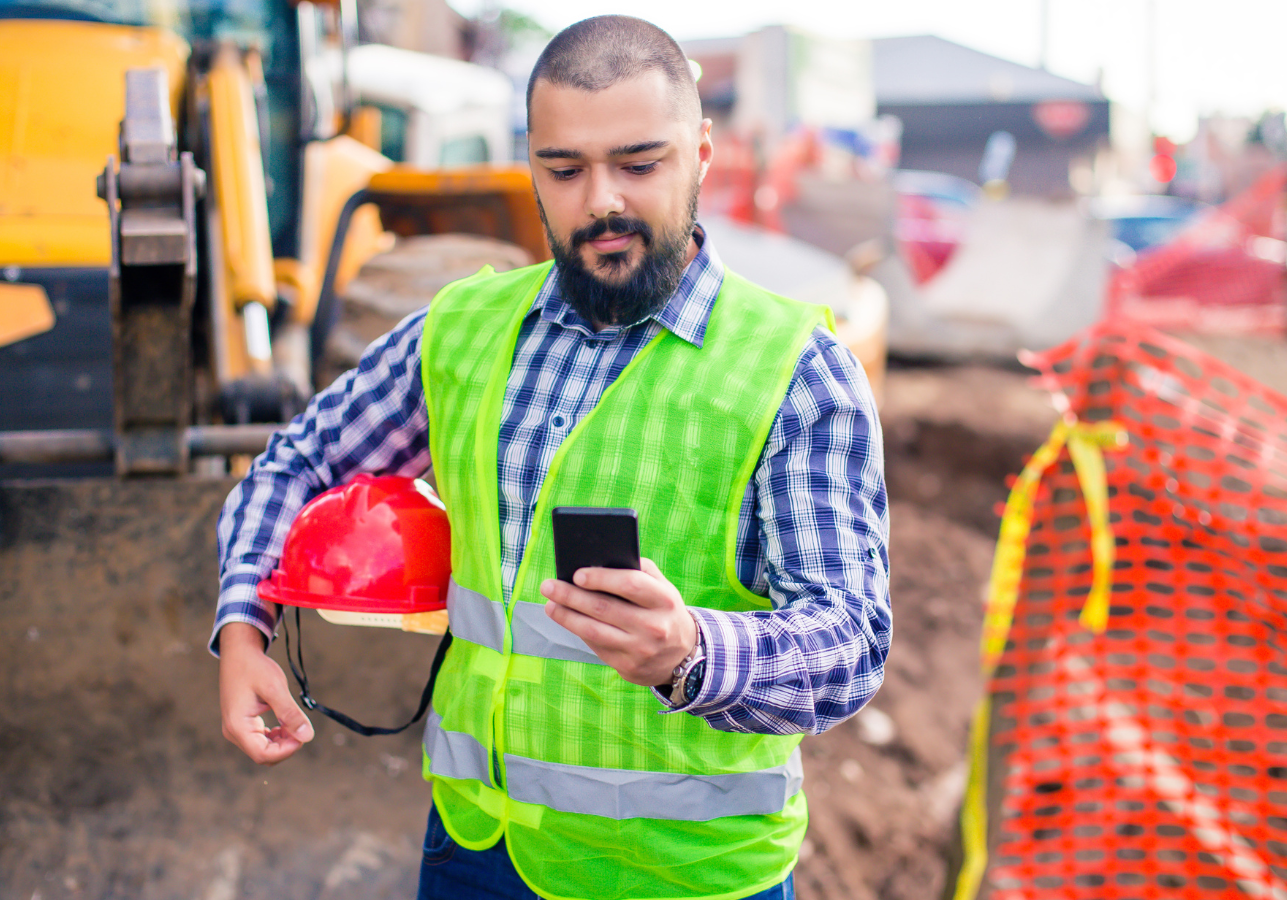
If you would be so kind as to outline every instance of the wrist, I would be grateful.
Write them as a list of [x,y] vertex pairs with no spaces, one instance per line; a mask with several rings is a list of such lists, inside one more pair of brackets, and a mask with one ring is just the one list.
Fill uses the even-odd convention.
[[254,625],[244,622],[229,622],[220,628],[217,637],[217,644],[221,656],[228,654],[239,655],[250,653],[265,654],[268,642],[263,633]]
[[669,685],[659,685],[657,689],[668,701],[672,707],[684,706],[693,701],[700,690],[705,674],[706,659],[705,646],[701,629],[696,620],[689,614],[694,627],[694,637],[690,650],[672,671],[672,678]]

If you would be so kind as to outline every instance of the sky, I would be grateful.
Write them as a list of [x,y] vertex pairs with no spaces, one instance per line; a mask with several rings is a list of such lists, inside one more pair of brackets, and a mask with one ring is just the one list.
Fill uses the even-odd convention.
[[[1253,116],[1268,108],[1287,109],[1287,0],[945,0],[797,0],[653,0],[645,6],[587,0],[509,0],[505,5],[525,13],[553,31],[590,15],[627,12],[651,20],[679,39],[731,36],[772,24],[790,24],[824,35],[865,38],[930,33],[1022,64],[1038,65],[1041,51],[1041,3],[1049,9],[1048,66],[1054,73],[1092,83],[1100,72],[1108,97],[1144,113],[1149,101],[1148,24],[1152,7],[1155,39],[1155,99],[1151,120],[1155,130],[1182,142],[1192,136],[1199,115],[1218,113]],[[461,14],[474,15],[497,0],[449,0]]]

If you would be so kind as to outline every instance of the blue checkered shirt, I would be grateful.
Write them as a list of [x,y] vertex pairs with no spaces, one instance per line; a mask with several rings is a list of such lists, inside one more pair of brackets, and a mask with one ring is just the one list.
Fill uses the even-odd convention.
[[[771,611],[729,612],[692,607],[708,659],[704,682],[694,701],[681,708],[721,730],[757,733],[819,733],[855,713],[872,697],[882,682],[891,631],[887,546],[888,524],[881,431],[870,386],[851,353],[822,328],[807,342],[742,503],[737,536],[737,577],[750,591],[771,599]],[[313,398],[306,411],[276,435],[227,499],[219,521],[220,595],[210,649],[217,652],[217,631],[230,621],[251,623],[272,639],[275,607],[256,598],[255,586],[273,570],[294,516],[313,496],[360,473],[422,474],[430,467],[427,409],[420,372],[420,347],[426,312],[422,309],[368,348],[358,366]],[[508,603],[530,530],[540,487],[561,441],[592,408],[629,362],[662,328],[700,348],[708,319],[723,280],[725,267],[698,228],[699,250],[664,309],[639,323],[595,331],[560,297],[556,270],[551,271],[521,328],[502,408],[498,453],[499,503],[503,589]]]

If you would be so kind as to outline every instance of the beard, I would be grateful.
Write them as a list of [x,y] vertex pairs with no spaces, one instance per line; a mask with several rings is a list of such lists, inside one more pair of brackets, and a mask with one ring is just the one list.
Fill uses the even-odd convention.
[[[597,220],[573,232],[568,243],[558,240],[552,232],[539,198],[537,204],[551,250],[559,269],[559,282],[563,298],[580,316],[596,326],[633,324],[659,312],[679,285],[686,267],[687,250],[695,228],[701,180],[694,179],[684,219],[675,229],[656,231],[643,219],[619,215]],[[643,246],[642,257],[630,271],[630,249],[599,256],[592,268],[586,267],[580,252],[583,245],[608,233],[616,235],[637,234]],[[606,281],[602,276],[625,276],[621,281]]]

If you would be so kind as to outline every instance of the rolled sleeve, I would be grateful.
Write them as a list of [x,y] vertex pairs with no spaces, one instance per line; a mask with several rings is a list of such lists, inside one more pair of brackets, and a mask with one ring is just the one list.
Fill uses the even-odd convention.
[[704,684],[692,702],[680,708],[720,730],[755,733],[820,733],[858,712],[881,687],[892,628],[888,563],[888,513],[883,468],[882,438],[874,400],[862,369],[849,351],[821,330],[805,348],[744,500],[739,535],[738,578],[749,590],[770,599],[773,609],[741,613],[691,608],[705,639],[707,663]]
[[209,649],[218,656],[218,631],[229,622],[244,622],[255,626],[271,641],[277,616],[277,607],[258,598],[256,585],[271,574],[280,557],[292,521],[307,502],[330,487],[341,484],[360,472],[418,476],[429,468],[428,421],[419,363],[424,310],[405,318],[394,330],[368,347],[358,365],[312,399],[305,411],[275,435],[224,503],[217,529],[220,565],[220,593]]
[[666,707],[662,712],[687,712],[704,718],[717,715],[734,704],[745,695],[749,681],[750,668],[747,664],[753,652],[754,630],[749,619],[741,614],[696,607],[687,607],[696,623],[706,659],[706,674],[698,693],[693,700],[685,704],[670,705],[668,694],[654,688],[655,695]]
[[246,573],[246,580],[232,582],[221,591],[215,625],[211,640],[211,651],[218,655],[217,636],[223,626],[232,622],[240,622],[254,626],[263,634],[266,646],[273,640],[278,611],[272,605],[260,600],[257,594],[257,583],[265,577]]

